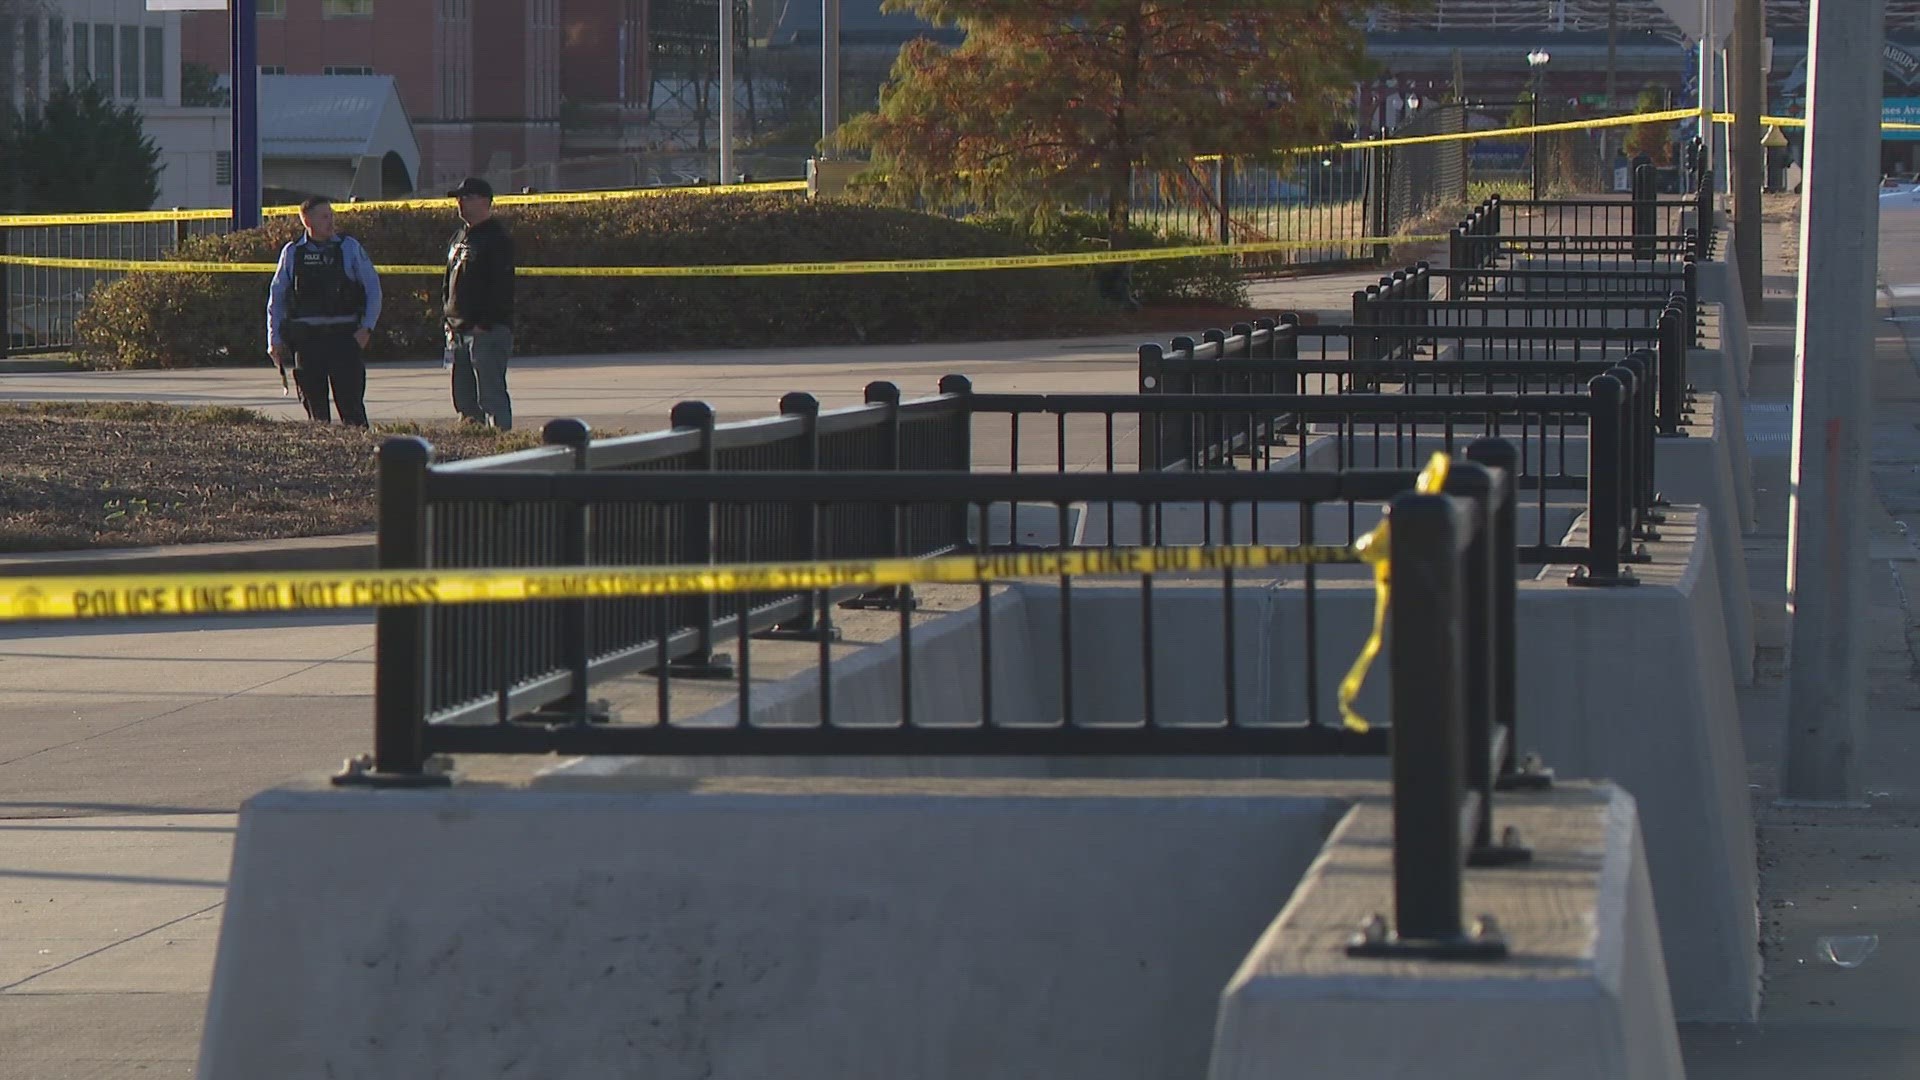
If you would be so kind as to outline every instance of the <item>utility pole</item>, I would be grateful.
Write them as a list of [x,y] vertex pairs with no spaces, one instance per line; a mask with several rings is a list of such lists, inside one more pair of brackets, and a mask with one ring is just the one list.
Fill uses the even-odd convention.
[[1790,628],[1788,725],[1783,796],[1801,802],[1854,803],[1860,793],[1855,767],[1864,731],[1864,664],[1868,645],[1856,619],[1865,611],[1867,540],[1862,518],[1870,497],[1871,363],[1874,352],[1878,237],[1878,203],[1884,0],[1811,0],[1809,78],[1795,382],[1788,581]]
[[719,148],[718,183],[723,186],[734,183],[735,175],[733,156],[735,107],[734,64],[735,35],[733,0],[718,0],[719,18]]
[[1729,133],[1732,170],[1733,254],[1740,274],[1746,311],[1757,315],[1764,297],[1761,189],[1764,185],[1765,159],[1760,118],[1764,110],[1764,87],[1762,69],[1763,33],[1763,0],[1735,0],[1731,51],[1731,93],[1734,117]]
[[258,128],[259,82],[256,0],[231,0],[231,15],[231,230],[255,229],[261,222],[262,201]]
[[840,121],[840,0],[822,0],[822,154],[828,157],[832,156],[828,142],[833,136]]

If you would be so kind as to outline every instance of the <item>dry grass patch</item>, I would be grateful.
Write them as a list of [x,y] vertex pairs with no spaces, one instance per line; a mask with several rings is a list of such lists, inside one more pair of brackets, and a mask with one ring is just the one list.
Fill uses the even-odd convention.
[[43,403],[0,406],[0,551],[15,552],[145,546],[341,534],[374,528],[374,454],[382,439],[397,434],[423,434],[447,460],[525,449],[538,443],[536,432],[499,433],[485,428],[386,424],[369,431],[275,420],[250,410],[227,407],[181,407],[148,403]]

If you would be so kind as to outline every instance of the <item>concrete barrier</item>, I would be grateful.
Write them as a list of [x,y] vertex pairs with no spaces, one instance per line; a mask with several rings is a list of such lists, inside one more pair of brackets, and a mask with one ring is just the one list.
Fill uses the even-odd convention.
[[[1635,794],[1643,817],[1676,1010],[1685,1019],[1750,1019],[1758,980],[1753,833],[1714,546],[1702,540],[1703,512],[1677,505],[1634,588],[1592,589],[1567,586],[1568,567],[1545,567],[1517,593],[1519,744],[1538,751],[1565,777],[1608,777]],[[677,775],[1023,776],[1352,778],[1385,776],[1385,759],[1283,757],[1131,758],[1023,758],[588,759],[561,767],[560,774],[578,778]],[[1305,595],[1298,572],[1239,583],[1235,605],[1235,684],[1242,722],[1300,723],[1309,699]],[[1160,723],[1216,723],[1225,714],[1225,617],[1219,585],[1163,580],[1154,588],[1156,712]],[[1075,718],[1080,722],[1140,723],[1144,718],[1142,611],[1138,586],[1079,582],[1073,588]],[[995,596],[993,616],[996,722],[1053,723],[1062,717],[1061,593],[1056,585],[1022,583]],[[968,725],[981,721],[979,610],[973,607],[914,630],[915,722]],[[1337,722],[1336,688],[1371,623],[1373,599],[1369,581],[1327,579],[1315,590],[1318,651],[1312,699],[1322,721]],[[834,664],[837,722],[895,723],[901,691],[898,644],[893,641]],[[754,690],[755,723],[817,723],[818,670]],[[1358,699],[1363,716],[1389,716],[1384,676],[1375,676]],[[736,705],[724,704],[690,723],[735,723]]]
[[[1754,634],[1750,586],[1746,570],[1738,480],[1734,479],[1732,439],[1722,416],[1729,414],[1715,394],[1699,398],[1684,437],[1655,439],[1655,488],[1673,503],[1706,507],[1711,527],[1705,534],[1713,545],[1730,670],[1737,685],[1751,685],[1753,676]],[[1308,469],[1403,467],[1436,451],[1450,449],[1442,436],[1422,434],[1419,438],[1386,439],[1377,449],[1370,439],[1355,439],[1351,447],[1332,435],[1311,436],[1306,451]],[[1518,535],[1523,543],[1544,543],[1558,538],[1584,508],[1584,491],[1548,491],[1549,502],[1543,514],[1533,492],[1520,493]],[[1546,471],[1563,470],[1577,475],[1587,469],[1588,439],[1583,431],[1552,439]],[[1540,472],[1539,462],[1530,460],[1529,469]],[[1535,532],[1543,519],[1550,529]],[[1290,461],[1279,467],[1298,467]],[[1538,443],[1528,449],[1538,454]]]
[[1698,285],[1700,303],[1709,309],[1712,348],[1691,350],[1688,362],[1688,379],[1698,389],[1719,392],[1722,398],[1720,423],[1726,432],[1739,502],[1739,521],[1743,532],[1751,532],[1757,525],[1749,450],[1744,433],[1744,408],[1751,375],[1752,351],[1748,317],[1737,264],[1723,257],[1699,264]]
[[[1744,745],[1732,680],[1715,674],[1729,671],[1714,544],[1699,542],[1705,511],[1676,505],[1662,529],[1663,540],[1648,545],[1654,562],[1633,567],[1641,582],[1637,588],[1569,590],[1560,586],[1568,567],[1548,567],[1537,586],[1522,588],[1518,655],[1518,695],[1526,740],[1566,775],[1612,778],[1635,796],[1645,833],[1676,1015],[1687,1020],[1751,1020],[1758,996],[1757,877]],[[1556,702],[1561,713],[1581,716],[1580,722],[1555,722]]]
[[604,784],[591,789],[475,787],[408,792],[298,787],[265,792],[243,806],[202,1046],[200,1080],[475,1077],[951,1078],[1018,1076],[1097,1080],[1201,1075],[1209,1056],[1219,993],[1356,797],[1380,786],[934,781],[887,784],[819,781]]
[[[1757,526],[1754,485],[1752,479],[1751,453],[1745,430],[1746,401],[1744,393],[1726,379],[1717,376],[1695,382],[1695,410],[1699,409],[1706,394],[1718,394],[1719,402],[1713,403],[1715,427],[1724,437],[1730,460],[1739,515],[1737,519],[1743,533],[1752,533]],[[1717,349],[1697,349],[1690,352],[1689,375],[1700,369],[1711,371],[1724,368],[1724,358]]]
[[1656,439],[1655,488],[1673,503],[1702,506],[1709,522],[1703,532],[1713,548],[1730,665],[1737,685],[1752,685],[1755,648],[1753,613],[1743,537],[1747,530],[1737,496],[1741,486],[1734,473],[1730,424],[1721,421],[1730,412],[1716,393],[1697,400],[1694,415],[1684,437]]
[[[1730,364],[1730,371],[1737,376],[1739,387],[1743,391],[1749,388],[1752,354],[1749,332],[1749,319],[1737,266],[1729,259],[1721,257],[1698,264],[1698,290],[1700,302],[1718,308],[1720,347],[1726,351]],[[1727,245],[1719,250],[1731,250]]]
[[1505,962],[1443,963],[1348,958],[1341,947],[1356,922],[1381,908],[1381,882],[1390,877],[1391,819],[1387,807],[1364,804],[1348,817],[1223,995],[1209,1074],[1210,1080],[1266,1080],[1279,1076],[1336,1077],[1346,1080],[1485,1080],[1496,1076],[1572,1080],[1682,1080],[1683,1071],[1633,800],[1616,787],[1564,790],[1547,799],[1508,800],[1501,808],[1546,831],[1532,833],[1538,867],[1469,873],[1467,912],[1493,914],[1519,955]]
[[[1346,913],[1389,909],[1387,792],[1381,783],[766,780],[566,783],[400,791],[295,786],[264,793],[243,806],[199,1064],[200,1080],[410,1079],[421,1076],[919,1078],[1042,1076],[1064,1080],[1194,1076],[1275,1047],[1247,1022],[1273,980],[1256,978],[1303,913],[1321,911],[1339,878],[1342,925],[1314,927],[1329,939],[1358,926]],[[1461,1076],[1505,1030],[1580,1048],[1533,1064],[1632,1061],[1645,1071],[1545,1074],[1664,1078],[1672,1032],[1627,800],[1579,786],[1502,802],[1499,817],[1536,845],[1534,867],[1468,873],[1468,903],[1498,916],[1523,955],[1462,978],[1457,965],[1372,964],[1371,992],[1425,1010],[1395,1016],[1369,1039],[1302,1032],[1301,1052],[1338,1066],[1302,1075],[1404,1076],[1404,1048],[1424,1043],[1420,1075]],[[1335,996],[1294,1007],[1294,1023],[1353,1006]],[[1500,981],[1532,983],[1530,1002],[1487,992]],[[1334,941],[1314,964],[1347,965]],[[1461,1031],[1431,1044],[1443,1016]]]

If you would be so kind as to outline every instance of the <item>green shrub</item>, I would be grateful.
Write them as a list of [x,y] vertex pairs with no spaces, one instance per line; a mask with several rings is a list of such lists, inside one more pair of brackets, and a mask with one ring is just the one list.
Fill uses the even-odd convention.
[[[1231,257],[1144,261],[1132,264],[1132,289],[1141,302],[1195,301],[1241,307],[1247,303],[1246,286]],[[1104,251],[1110,248],[1105,217],[1081,210],[1051,216],[1036,226],[1009,215],[982,215],[969,219],[1004,235],[1026,239],[1048,253],[1071,251]],[[1162,232],[1136,223],[1127,230],[1127,245],[1131,248],[1164,248],[1207,244],[1207,240],[1174,232]]]
[[[1101,326],[1111,310],[1098,302],[1090,269],[705,278],[518,278],[515,350],[525,356],[778,345],[829,344],[1015,333],[1080,332]],[[1011,230],[899,209],[837,201],[808,201],[780,195],[701,196],[687,195],[502,209],[521,265],[684,265],[1007,255],[1033,252],[1036,242]],[[118,368],[265,363],[264,309],[267,282],[261,274],[130,274],[97,290],[77,320],[80,358],[91,367]],[[361,241],[379,265],[441,265],[457,222],[448,210],[343,210],[342,227]],[[369,359],[437,356],[441,341],[438,275],[382,275],[385,308]],[[293,218],[275,218],[259,230],[191,239],[177,254],[182,259],[270,263],[299,227]],[[1148,281],[1197,268],[1198,262],[1140,267]],[[1155,284],[1159,295],[1178,295],[1182,285]]]

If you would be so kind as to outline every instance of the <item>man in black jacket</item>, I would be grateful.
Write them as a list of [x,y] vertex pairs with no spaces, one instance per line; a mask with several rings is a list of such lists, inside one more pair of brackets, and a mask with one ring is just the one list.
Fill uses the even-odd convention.
[[511,238],[493,214],[493,190],[485,180],[470,176],[448,194],[456,200],[463,225],[450,242],[444,286],[444,311],[454,407],[465,420],[507,430],[512,428],[512,411],[507,385],[507,368],[511,354],[514,287],[514,256]]

